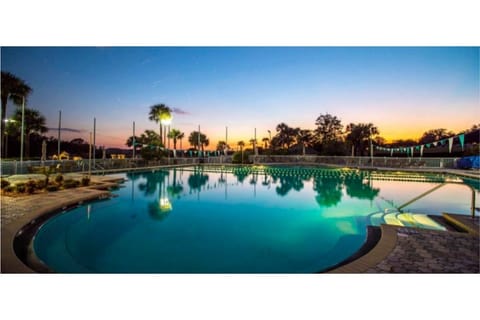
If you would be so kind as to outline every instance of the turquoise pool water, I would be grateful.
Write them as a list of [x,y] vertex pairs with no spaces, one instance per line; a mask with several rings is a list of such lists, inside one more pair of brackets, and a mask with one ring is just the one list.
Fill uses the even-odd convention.
[[191,167],[149,172],[124,174],[128,181],[119,190],[113,191],[118,197],[86,204],[58,215],[42,226],[34,238],[34,249],[37,256],[54,271],[64,273],[74,272],[85,273],[308,273],[322,271],[346,259],[357,251],[365,242],[367,226],[389,223],[431,228],[442,228],[424,216],[416,213],[439,215],[443,212],[469,213],[471,191],[463,184],[448,184],[406,207],[400,213],[397,208],[417,196],[439,185],[449,177],[437,175],[403,174],[379,174],[366,171],[318,168],[295,168],[267,167],[247,168]]

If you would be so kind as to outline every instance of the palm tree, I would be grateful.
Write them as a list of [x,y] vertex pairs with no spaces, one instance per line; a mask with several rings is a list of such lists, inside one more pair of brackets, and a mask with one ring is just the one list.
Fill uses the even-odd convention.
[[[48,131],[48,129],[46,126],[46,120],[44,116],[37,110],[25,108],[24,111],[24,131],[26,136],[25,143],[25,157],[28,158],[30,154],[30,136],[34,133],[44,133]],[[22,110],[18,108],[14,112],[13,118],[16,122],[9,123],[9,131],[15,131],[20,137],[21,133]]]
[[243,140],[242,140],[238,142],[237,141],[237,145],[240,149],[240,151],[243,151],[243,146],[244,148],[245,144]]
[[182,145],[182,141],[184,137],[184,133],[182,131],[177,137],[177,138],[180,142],[180,149],[183,150]]
[[279,144],[287,149],[291,148],[290,147],[295,141],[299,128],[292,128],[288,126],[288,125],[284,123],[280,123],[276,128],[277,132],[276,138],[277,138]]
[[241,161],[243,165],[244,157],[243,148],[245,145],[245,144],[243,140],[239,140],[241,141],[238,141],[237,145],[240,149],[241,153]]
[[175,150],[176,148],[176,144],[178,139],[180,139],[179,137],[183,138],[184,133],[177,129],[171,129],[171,130],[168,135],[169,138],[173,139],[173,144]]
[[[204,151],[204,146],[208,146],[209,144],[209,140],[204,133],[200,133],[200,140],[199,137],[199,132],[197,131],[192,131],[188,139],[189,143],[193,146],[198,150],[201,148],[202,152]],[[200,146],[199,144],[200,141]]]
[[228,146],[225,141],[219,141],[217,144],[216,150],[219,151],[224,151],[227,147],[228,149]]
[[270,141],[268,137],[264,137],[263,139],[262,137],[262,141],[264,144],[264,148],[267,149],[268,145],[268,144]]
[[302,155],[305,156],[305,148],[306,146],[310,146],[313,140],[313,136],[311,131],[297,128],[297,140],[302,146]]
[[159,133],[160,141],[164,142],[163,141],[164,136],[162,134],[162,121],[166,120],[171,119],[171,115],[172,111],[170,107],[169,107],[164,104],[157,104],[150,107],[149,118],[149,120],[154,121],[159,124]]
[[32,91],[31,87],[26,84],[25,81],[8,72],[1,71],[1,112],[0,135],[0,139],[2,147],[2,155],[4,150],[3,143],[3,139],[5,127],[6,111],[8,99],[14,104],[18,106],[22,106],[22,102],[26,102],[28,96]]
[[252,149],[254,149],[256,144],[257,143],[255,139],[254,140],[253,138],[249,140],[249,143],[252,145]]
[[363,154],[363,150],[371,136],[380,134],[378,130],[372,123],[364,124],[366,123],[360,123],[356,124],[350,123],[346,128],[346,140],[350,142],[355,149],[357,154],[361,155]]
[[142,141],[142,137],[136,136],[130,136],[127,140],[125,144],[129,147],[132,147],[133,145],[133,138],[135,138],[135,144],[134,148],[136,153],[140,147],[141,148],[144,142]]

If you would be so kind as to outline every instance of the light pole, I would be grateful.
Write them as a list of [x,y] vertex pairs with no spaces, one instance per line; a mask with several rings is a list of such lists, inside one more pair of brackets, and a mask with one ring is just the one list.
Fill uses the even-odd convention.
[[370,126],[369,130],[370,134],[369,136],[370,140],[370,151],[371,165],[373,168],[373,150],[372,133],[372,129]]
[[[172,116],[170,115],[168,116],[166,116],[161,119],[161,122],[164,128],[164,135],[163,140],[164,149],[166,149],[166,138],[167,140],[166,133],[166,126],[168,126],[169,127],[169,131],[170,133],[170,125],[172,120]],[[167,156],[169,159],[169,152],[167,152]],[[168,138],[168,142],[169,140],[171,138]]]
[[20,167],[23,172],[23,159],[24,141],[24,122],[25,104],[25,98],[26,97],[22,96],[22,114],[21,133],[21,141],[20,160]]

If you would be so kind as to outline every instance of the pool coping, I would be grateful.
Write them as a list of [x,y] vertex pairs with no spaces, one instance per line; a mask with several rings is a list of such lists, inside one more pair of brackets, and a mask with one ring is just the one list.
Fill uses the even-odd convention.
[[363,273],[367,271],[371,267],[376,265],[385,259],[393,250],[397,242],[397,234],[396,227],[388,225],[383,224],[380,226],[381,232],[380,239],[374,247],[368,252],[366,254],[351,262],[329,271],[326,273]]
[[[23,229],[35,224],[40,217],[54,213],[60,213],[67,208],[81,204],[84,202],[107,198],[112,196],[111,192],[107,190],[98,190],[98,185],[94,186],[82,187],[79,188],[58,191],[48,194],[53,198],[49,204],[43,205],[38,208],[33,208],[31,212],[14,220],[10,223],[5,223],[2,219],[1,226],[1,264],[0,273],[38,273],[26,265],[18,256],[14,247],[16,237],[21,234]],[[37,197],[45,196],[43,195],[37,195]]]

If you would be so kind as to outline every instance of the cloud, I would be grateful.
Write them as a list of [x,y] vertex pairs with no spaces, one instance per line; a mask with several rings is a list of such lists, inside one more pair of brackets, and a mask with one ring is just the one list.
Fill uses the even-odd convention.
[[185,115],[190,114],[190,113],[179,108],[174,108],[173,107],[172,112],[176,114],[180,114]]
[[[85,130],[69,128],[61,128],[60,130],[62,131],[78,133],[85,132]],[[49,131],[58,131],[58,128],[48,128]]]

